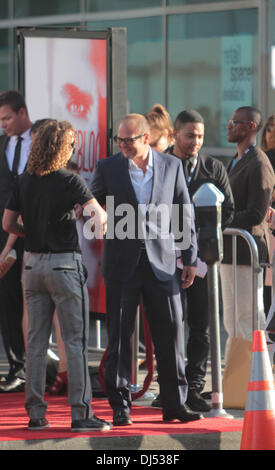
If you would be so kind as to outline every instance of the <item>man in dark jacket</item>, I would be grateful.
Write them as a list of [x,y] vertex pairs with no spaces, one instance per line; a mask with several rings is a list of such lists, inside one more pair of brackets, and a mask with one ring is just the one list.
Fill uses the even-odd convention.
[[[254,237],[258,250],[260,263],[268,262],[269,258],[268,241],[269,237],[266,217],[274,186],[274,172],[268,157],[256,144],[256,136],[262,126],[262,119],[260,111],[252,107],[240,107],[234,112],[227,126],[227,141],[237,144],[237,153],[228,166],[229,179],[235,203],[235,213],[231,226],[248,231]],[[221,269],[224,309],[224,324],[228,335],[242,337],[248,340],[252,340],[252,291],[250,250],[246,241],[239,237],[237,243],[237,284],[238,288],[237,297],[237,310],[235,319],[233,301],[232,256],[232,242],[231,237],[227,235],[224,239],[224,257]],[[260,321],[264,326],[263,298],[259,296],[260,303],[259,310]]]
[[[32,124],[29,118],[27,107],[22,95],[16,91],[12,90],[1,93],[0,97],[0,126],[5,131],[4,135],[0,136],[0,252],[2,252],[9,234],[2,229],[2,218],[5,206],[12,192],[18,174],[21,174],[25,168],[29,154],[31,142],[30,129]],[[17,261],[7,273],[0,281],[0,303],[1,307],[0,316],[1,331],[2,333],[4,346],[10,367],[6,382],[0,386],[0,392],[11,392],[20,391],[24,388],[25,378],[25,352],[22,326],[23,306],[21,280],[21,275],[23,252],[23,240],[18,238],[14,246],[17,254]]]
[[[108,202],[110,197],[113,201],[113,211],[115,215],[113,229],[108,217],[108,229],[104,244],[102,267],[106,289],[108,344],[106,360],[105,383],[109,401],[114,411],[113,424],[118,425],[128,425],[132,423],[129,415],[131,408],[130,378],[131,374],[131,337],[134,330],[137,307],[141,297],[151,332],[158,364],[159,380],[162,399],[164,421],[171,421],[175,419],[185,422],[200,419],[201,415],[190,411],[185,406],[187,387],[184,371],[184,356],[181,325],[182,311],[179,286],[176,277],[176,254],[174,238],[171,228],[173,206],[182,209],[186,206],[190,209],[190,228],[183,233],[182,258],[185,265],[181,278],[182,286],[189,287],[193,281],[197,256],[197,246],[193,215],[188,192],[180,162],[174,157],[154,151],[149,146],[150,128],[145,118],[137,114],[130,114],[123,119],[119,126],[116,140],[121,152],[99,162],[97,166],[92,184],[92,193],[102,205],[106,204],[107,212],[111,216],[111,206]],[[127,210],[132,216],[131,233],[118,232],[123,222],[122,217]],[[162,231],[162,217],[157,216],[161,207],[167,208],[165,237]],[[179,211],[179,225],[182,229],[186,216]],[[147,236],[153,225],[156,236]],[[138,230],[139,218],[145,234]]]
[[[200,152],[204,138],[204,121],[202,116],[194,110],[185,110],[177,116],[174,127],[175,143],[170,152],[182,160],[183,168],[191,199],[199,187],[205,183],[212,183],[223,193],[225,198],[222,207],[222,228],[227,227],[232,220],[234,211],[234,202],[225,167],[221,162]],[[189,335],[187,345],[187,360],[186,375],[188,383],[188,391],[187,404],[193,411],[209,411],[210,407],[201,395],[205,382],[206,369],[209,350],[209,327],[208,292],[206,265],[198,270],[193,285],[183,291],[182,299],[187,308],[185,314],[189,330]]]

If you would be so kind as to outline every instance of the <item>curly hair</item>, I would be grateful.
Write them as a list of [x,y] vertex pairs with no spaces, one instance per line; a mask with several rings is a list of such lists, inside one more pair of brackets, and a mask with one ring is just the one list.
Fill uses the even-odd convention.
[[48,120],[40,126],[34,139],[32,144],[27,167],[28,174],[43,176],[51,173],[65,167],[72,154],[73,144],[70,140],[72,136],[75,142],[76,138],[76,132],[71,123],[67,121]]

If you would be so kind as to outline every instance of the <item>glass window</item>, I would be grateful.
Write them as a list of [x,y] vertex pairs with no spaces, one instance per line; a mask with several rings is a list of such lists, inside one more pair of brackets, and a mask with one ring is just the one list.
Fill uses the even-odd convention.
[[22,0],[14,0],[14,15],[16,18],[21,17],[35,16],[46,15],[52,15],[65,14],[78,13],[80,4],[79,0]]
[[106,11],[123,10],[137,9],[142,8],[155,7],[162,6],[162,0],[116,0],[87,0],[87,11],[92,12]]
[[4,19],[8,18],[9,14],[8,9],[8,0],[1,0],[0,15],[0,19]]
[[163,101],[162,53],[162,21],[161,17],[153,17],[151,18],[133,19],[114,21],[107,21],[87,24],[88,30],[106,29],[110,27],[127,27],[127,89],[128,111],[142,114],[150,110],[153,104]]
[[1,71],[0,76],[0,92],[4,91],[9,88],[10,88],[9,75],[9,56],[8,41],[8,37],[9,31],[7,30],[2,29],[1,31],[0,29],[0,67]]
[[[189,5],[196,4],[213,3],[219,3],[227,1],[230,1],[228,0],[167,0],[167,5]],[[246,0],[244,1],[250,2],[250,0]]]
[[205,145],[211,147],[231,146],[226,141],[226,124],[234,110],[243,105],[257,105],[257,59],[258,55],[257,42],[257,9],[241,10],[179,15],[172,15],[168,17],[168,98],[167,108],[174,119],[179,112],[187,108],[197,109],[204,117],[206,125]]

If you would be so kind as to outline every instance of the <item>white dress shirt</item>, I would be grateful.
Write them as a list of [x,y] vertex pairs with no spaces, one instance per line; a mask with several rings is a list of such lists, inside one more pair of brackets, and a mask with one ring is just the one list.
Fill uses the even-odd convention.
[[[18,174],[19,174],[23,173],[29,156],[30,150],[30,148],[32,141],[30,134],[30,129],[29,129],[22,134],[21,135],[22,140],[21,144],[20,159],[18,169]],[[12,169],[15,149],[17,142],[18,135],[15,135],[10,137],[8,144],[6,148],[6,154],[8,165],[11,172]]]
[[137,200],[140,205],[139,207],[142,210],[143,216],[146,212],[147,206],[150,202],[152,192],[153,176],[153,163],[152,150],[149,146],[149,157],[148,162],[145,174],[135,163],[132,159],[129,159],[129,172],[132,184],[136,194]]

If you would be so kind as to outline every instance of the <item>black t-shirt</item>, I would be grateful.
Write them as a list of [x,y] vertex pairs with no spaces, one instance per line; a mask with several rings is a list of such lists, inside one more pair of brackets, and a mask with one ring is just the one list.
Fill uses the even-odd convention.
[[61,169],[46,176],[31,175],[27,172],[19,176],[13,192],[7,204],[6,208],[21,214],[24,226],[25,238],[25,250],[33,252],[52,252],[56,253],[63,252],[80,251],[76,226],[75,214],[73,208],[76,203],[82,205],[89,201],[93,196],[82,179],[77,175],[65,169]]

